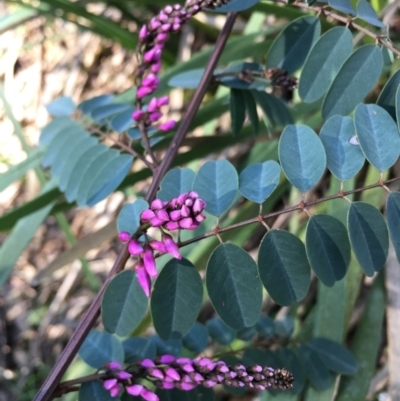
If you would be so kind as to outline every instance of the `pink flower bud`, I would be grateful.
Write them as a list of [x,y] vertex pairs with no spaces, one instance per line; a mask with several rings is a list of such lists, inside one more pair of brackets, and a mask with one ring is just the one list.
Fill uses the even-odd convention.
[[143,248],[141,244],[136,240],[131,240],[128,246],[128,250],[131,255],[138,255],[142,254],[143,250]]
[[149,369],[149,374],[154,377],[162,380],[164,379],[164,375],[162,371],[159,369],[155,368],[153,369]]
[[172,26],[172,31],[176,32],[177,31],[181,28],[181,23],[177,24],[179,23],[174,23]]
[[118,238],[123,242],[127,242],[130,241],[131,237],[129,233],[125,231],[123,231],[118,234]]
[[164,228],[170,231],[173,231],[179,229],[179,223],[175,221],[169,221],[163,225]]
[[186,200],[185,203],[186,206],[191,207],[193,204],[193,199],[190,198]]
[[144,210],[141,214],[141,220],[145,222],[151,220],[155,215],[154,211],[150,209],[146,209],[148,210]]
[[163,389],[167,390],[175,388],[175,384],[174,383],[162,382],[161,387]]
[[140,99],[149,95],[154,92],[154,89],[153,89],[149,87],[139,87],[139,89],[137,91],[137,98]]
[[165,245],[162,241],[155,240],[151,240],[149,244],[150,244],[151,248],[155,250],[160,252],[161,253],[166,253],[167,251]]
[[150,101],[147,108],[147,111],[151,113],[155,111],[158,111],[158,101],[156,97],[153,97]]
[[144,78],[142,82],[142,86],[147,87],[154,87],[158,86],[159,82],[159,80],[157,76],[156,77],[154,73],[150,73],[147,77]]
[[160,21],[154,20],[155,21],[150,21],[149,28],[150,26],[150,30],[155,31],[162,25]]
[[142,110],[135,110],[132,115],[132,118],[136,121],[138,122],[142,120],[144,113],[144,111]]
[[183,205],[186,200],[189,196],[189,194],[188,193],[184,193],[180,195],[179,195],[177,199],[179,205]]
[[164,222],[169,221],[170,219],[168,212],[164,209],[162,209],[157,211],[156,212],[156,216],[161,220]]
[[189,192],[189,197],[193,199],[195,199],[199,197],[198,193],[194,191],[190,191],[192,192]]
[[158,73],[160,71],[161,67],[161,62],[159,61],[151,65],[151,71],[154,73]]
[[194,371],[194,369],[192,365],[190,364],[185,364],[182,366],[182,370],[184,370],[184,371],[189,373]]
[[109,379],[104,381],[103,383],[103,387],[107,390],[109,390],[117,384],[118,384],[118,383],[117,379],[113,378],[115,379]]
[[142,367],[147,368],[151,368],[155,367],[155,363],[150,359],[146,358],[147,359],[142,360],[140,364]]
[[166,24],[162,24],[161,27],[162,32],[169,32],[171,30],[172,26],[170,23],[164,23]]
[[181,214],[183,218],[186,218],[190,216],[190,210],[188,206],[184,205],[183,205],[180,211],[181,211]]
[[156,111],[156,112],[151,113],[149,117],[150,122],[155,122],[159,120],[163,115],[161,112]]
[[206,216],[204,214],[200,214],[196,216],[195,217],[195,221],[199,223],[200,223],[206,219]]
[[169,18],[167,14],[166,14],[162,11],[161,11],[158,16],[157,18],[162,22],[164,22],[168,21]]
[[151,280],[149,275],[143,265],[139,265],[141,266],[136,269],[136,273],[138,281],[145,294],[148,298],[150,298],[151,290]]
[[144,61],[148,63],[154,63],[160,60],[161,54],[161,50],[156,48],[153,48],[146,52],[143,57]]
[[188,227],[187,230],[194,230],[198,228],[200,224],[197,222],[193,222],[193,224]]
[[125,371],[120,371],[118,374],[119,379],[124,380],[130,379],[132,376],[131,374]]
[[169,98],[168,96],[164,96],[160,98],[157,101],[157,107],[161,107],[165,105],[168,105],[169,103]]
[[113,398],[118,396],[120,392],[120,388],[119,384],[116,384],[116,385],[112,387],[109,391],[110,391],[110,396],[113,397]]
[[165,372],[167,376],[174,380],[181,380],[181,378],[179,374],[175,368],[170,367],[168,368],[167,368]]
[[180,389],[185,391],[189,391],[195,388],[196,386],[195,384],[185,383],[181,383],[180,385]]
[[169,253],[175,258],[180,260],[182,257],[179,251],[179,247],[170,235],[164,234],[163,237],[163,241],[165,245],[167,252]]
[[120,369],[122,366],[119,362],[113,361],[111,362],[106,365],[108,369],[114,370],[116,369]]
[[158,129],[161,131],[166,132],[171,130],[175,128],[176,126],[176,121],[172,120],[169,120],[164,123],[159,125]]
[[164,33],[163,32],[159,33],[156,37],[156,39],[155,39],[157,43],[159,43],[164,44],[168,36],[167,33]]
[[136,396],[138,396],[141,392],[143,388],[143,386],[138,384],[134,384],[136,385],[130,385],[125,387],[126,391],[129,395]]
[[172,355],[166,354],[159,357],[159,360],[161,364],[170,364],[176,360],[176,358]]
[[151,247],[146,247],[146,248],[143,253],[143,263],[146,270],[150,277],[154,278],[157,277],[158,273],[156,267],[156,263],[153,251]]
[[144,387],[143,388],[141,392],[140,395],[145,401],[159,401],[159,397],[156,394]]
[[202,212],[205,206],[205,202],[202,199],[198,198],[194,201],[193,205],[193,209],[192,209],[194,213],[198,213]]
[[179,226],[184,229],[189,229],[189,227],[191,227],[193,223],[193,220],[190,216],[179,221]]
[[170,5],[166,5],[168,6],[164,7],[163,11],[168,15],[172,13],[173,9],[174,8]]
[[187,357],[181,357],[177,359],[176,362],[181,365],[189,363],[190,364],[192,363],[192,359],[191,359]]
[[147,27],[146,25],[143,25],[140,30],[139,33],[139,38],[142,42],[146,39],[148,34]]
[[170,219],[174,221],[178,221],[182,217],[181,215],[181,211],[179,210],[174,210],[169,213]]
[[158,218],[159,217],[155,217],[150,220],[150,223],[153,228],[154,227],[158,227],[162,226],[165,221]]
[[157,198],[155,199],[151,202],[151,209],[155,210],[159,210],[163,208],[163,201],[160,199]]

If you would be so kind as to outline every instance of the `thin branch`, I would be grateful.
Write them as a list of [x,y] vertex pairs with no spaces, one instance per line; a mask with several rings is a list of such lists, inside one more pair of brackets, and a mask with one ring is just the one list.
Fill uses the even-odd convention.
[[[386,35],[378,35],[359,25],[351,18],[339,15],[327,9],[326,6],[310,6],[304,3],[300,2],[296,2],[291,4],[293,6],[316,12],[318,15],[322,15],[326,16],[350,26],[367,36],[373,38],[374,40],[390,50],[400,58],[400,51],[398,50],[391,44]],[[274,0],[278,3],[287,4],[285,0]]]
[[[81,345],[98,318],[100,313],[101,300],[106,287],[112,277],[124,269],[126,263],[130,255],[127,248],[129,245],[125,244],[119,254],[115,262],[104,283],[92,303],[79,323],[66,346],[62,352],[59,359],[46,379],[33,401],[50,401],[61,379],[77,353]],[[225,24],[217,40],[216,44],[210,57],[201,81],[190,104],[185,118],[178,129],[172,141],[160,166],[156,171],[146,197],[147,202],[153,200],[155,196],[162,178],[171,166],[179,148],[183,141],[191,123],[199,108],[204,95],[212,78],[213,72],[221,55],[235,21],[237,13],[228,13]]]
[[[322,198],[313,201],[307,202],[302,202],[297,205],[289,207],[285,209],[267,214],[262,216],[263,220],[295,211],[299,210],[302,211],[306,208],[331,200],[341,198],[347,199],[346,196],[357,193],[374,188],[383,187],[392,182],[400,181],[400,176],[395,178],[391,179],[384,182],[380,181],[377,183],[347,191],[342,191],[337,194]],[[218,234],[219,234],[238,228],[246,226],[252,224],[256,223],[260,223],[260,216],[259,216],[222,228],[218,227]],[[199,241],[203,239],[215,236],[216,234],[215,230],[209,232],[199,236],[183,242],[178,245],[181,247],[186,246]]]

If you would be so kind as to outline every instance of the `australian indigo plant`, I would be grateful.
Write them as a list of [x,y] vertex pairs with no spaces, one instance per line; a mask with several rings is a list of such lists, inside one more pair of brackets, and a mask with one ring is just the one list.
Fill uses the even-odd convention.
[[[397,125],[399,72],[392,75],[374,105],[362,103],[380,76],[392,53],[400,55],[387,39],[364,28],[344,14],[355,14],[351,5],[341,1],[339,6],[297,2],[292,7],[319,15],[303,14],[286,26],[271,43],[266,64],[241,60],[216,68],[239,11],[251,8],[258,0],[187,0],[184,5],[168,5],[138,31],[135,108],[105,95],[85,101],[77,107],[87,130],[76,124],[67,112],[44,127],[40,143],[47,146],[42,165],[50,167],[68,201],[90,207],[123,185],[134,159],[141,161],[153,177],[145,198],[123,206],[117,221],[122,250],[106,280],[34,401],[45,401],[78,389],[80,401],[98,401],[138,396],[147,401],[179,396],[183,390],[191,397],[213,399],[212,388],[224,387],[238,395],[254,391],[289,390],[288,399],[318,399],[321,390],[329,399],[346,400],[354,382],[359,393],[352,401],[364,399],[373,370],[357,372],[357,358],[362,358],[362,336],[356,334],[352,354],[341,344],[351,315],[340,305],[331,310],[337,299],[346,298],[352,307],[356,298],[345,285],[347,272],[358,290],[363,275],[374,276],[386,262],[389,244],[388,228],[397,254],[400,258],[400,195],[388,187],[400,177],[389,178],[388,172],[400,155],[400,138]],[[205,68],[173,75],[168,84],[196,90],[181,122],[166,117],[169,97],[162,85],[162,59],[167,40],[198,12],[213,10],[229,13]],[[221,143],[208,136],[199,148],[215,147],[216,151],[260,132],[258,112],[262,110],[268,134],[264,143],[249,148],[249,160],[238,175],[236,167],[226,159],[208,160],[196,172],[189,168],[170,168],[180,162],[178,153],[188,132],[194,128],[196,114],[211,83],[229,90],[229,103],[204,105],[199,112],[230,111],[233,136]],[[207,295],[217,315],[197,321],[203,302],[203,278],[187,256],[195,243],[201,252],[210,254],[204,279]],[[260,243],[257,264],[230,233],[250,233],[249,228],[257,224],[267,230]],[[317,308],[304,322],[294,306],[308,295],[312,271],[319,281]],[[60,383],[62,377],[78,350],[82,359],[97,370],[95,374]],[[387,192],[387,223],[379,211],[380,205],[353,199],[358,193],[375,187]],[[381,29],[382,25],[371,6],[364,0],[359,1],[356,16]],[[146,319],[149,297],[152,321],[156,335],[144,338],[132,335]],[[296,225],[308,220],[303,230],[290,226],[297,235],[286,230],[286,216],[295,211],[303,212]],[[290,101],[296,89],[305,106],[294,124]],[[353,30],[375,38],[376,42],[353,49]],[[265,313],[271,302],[291,308],[274,320]],[[371,181],[358,189],[354,177],[363,169],[370,168]],[[382,277],[378,275],[370,292],[371,304],[382,291]],[[112,138],[107,129],[125,136],[113,141],[112,148],[98,142]],[[322,35],[320,19],[327,15],[334,21]],[[322,198],[314,189],[322,181],[331,194]],[[282,209],[281,199],[290,189],[292,205]],[[93,330],[100,311],[104,330]],[[371,343],[371,359],[376,358],[379,343]],[[257,45],[258,34],[251,36],[246,47]],[[63,97],[48,108],[61,107],[67,102]],[[339,202],[328,212],[326,201]],[[308,122],[302,114],[319,115]],[[374,324],[381,326],[383,315],[378,315]],[[244,127],[246,112],[252,127]],[[339,387],[335,374],[344,375]],[[201,256],[196,256],[198,266],[201,270]],[[235,338],[240,343],[229,348]],[[166,144],[165,152],[157,145]],[[130,258],[133,262],[123,271]],[[258,53],[252,59],[263,59]]]

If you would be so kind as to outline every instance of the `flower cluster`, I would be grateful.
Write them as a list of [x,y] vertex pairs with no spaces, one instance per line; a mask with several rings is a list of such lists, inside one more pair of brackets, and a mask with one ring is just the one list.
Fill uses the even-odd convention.
[[199,385],[210,388],[218,384],[224,384],[235,387],[245,387],[258,390],[273,389],[283,390],[292,388],[294,379],[292,374],[285,369],[275,369],[258,365],[254,365],[247,367],[241,364],[229,366],[223,361],[213,361],[209,358],[199,357],[192,359],[184,357],[177,358],[171,355],[163,355],[154,361],[149,359],[145,359],[133,366],[132,371],[112,370],[114,377],[104,381],[104,388],[110,391],[112,397],[118,396],[121,383],[128,394],[141,397],[147,401],[158,401],[158,396],[143,385],[135,384],[135,380],[144,379],[153,383],[156,387],[167,390],[175,388],[188,391]]
[[144,210],[141,214],[141,222],[142,226],[155,227],[160,229],[161,233],[161,240],[152,239],[144,244],[136,239],[132,239],[130,233],[123,231],[118,234],[119,238],[122,242],[129,242],[128,246],[128,250],[131,255],[138,257],[138,261],[134,268],[136,270],[138,281],[148,298],[151,294],[151,278],[156,278],[158,274],[157,272],[154,252],[157,251],[161,254],[167,253],[171,254],[174,258],[181,259],[178,245],[174,240],[171,235],[167,234],[164,230],[172,231],[180,229],[192,230],[197,228],[206,217],[203,213],[206,204],[195,191],[182,194],[168,202],[157,199],[153,200],[149,209]]
[[[215,8],[220,6],[229,2],[231,0],[187,0],[184,7],[178,4],[173,6],[169,5],[163,8],[157,16],[153,17],[147,25],[143,25],[139,32],[139,66],[136,76],[137,92],[136,96],[137,100],[136,104],[138,108],[131,117],[137,122],[149,126],[158,122],[163,115],[161,111],[161,107],[169,103],[169,97],[165,96],[160,98],[152,97],[145,109],[142,104],[142,99],[154,93],[159,84],[159,79],[157,75],[161,67],[161,55],[169,33],[178,31],[187,20],[197,13],[207,8]],[[172,119],[157,125],[158,130],[163,131],[169,131],[175,128],[177,122]]]

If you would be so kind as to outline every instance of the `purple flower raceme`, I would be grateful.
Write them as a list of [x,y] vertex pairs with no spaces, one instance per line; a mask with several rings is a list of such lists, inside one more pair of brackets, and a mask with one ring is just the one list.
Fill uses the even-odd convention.
[[[155,360],[145,359],[130,366],[129,371],[111,369],[102,385],[114,397],[118,395],[122,386],[129,395],[142,397],[146,401],[158,401],[157,395],[143,385],[135,382],[144,379],[153,383],[156,387],[167,390],[175,388],[186,391],[190,391],[200,384],[206,387],[213,387],[218,384],[224,384],[235,387],[262,390],[268,389],[283,390],[292,388],[294,379],[292,374],[286,369],[275,369],[259,365],[245,366],[241,364],[230,366],[222,361],[213,361],[209,358],[199,357],[193,359],[184,357],[179,358],[169,355],[163,355]],[[114,378],[108,378],[113,374]]]

